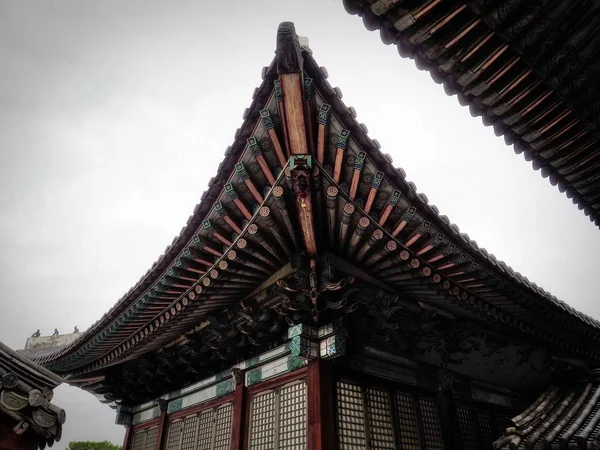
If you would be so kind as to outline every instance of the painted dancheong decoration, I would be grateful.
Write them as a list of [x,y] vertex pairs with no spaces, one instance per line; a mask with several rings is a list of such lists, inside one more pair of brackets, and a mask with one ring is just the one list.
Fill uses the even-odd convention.
[[73,342],[53,352],[29,351],[28,357],[67,377],[69,383],[91,392],[118,411],[118,422],[128,426],[126,449],[206,449],[335,448],[472,449],[489,448],[506,431],[518,434],[525,421],[509,422],[547,386],[600,364],[600,323],[571,308],[495,258],[441,214],[368,135],[366,126],[357,122],[355,110],[343,104],[341,91],[329,84],[327,70],[318,66],[308,45],[301,45],[292,23],[279,26],[275,61],[263,70],[263,79],[218,170],[185,227],[147,273],[106,315]]

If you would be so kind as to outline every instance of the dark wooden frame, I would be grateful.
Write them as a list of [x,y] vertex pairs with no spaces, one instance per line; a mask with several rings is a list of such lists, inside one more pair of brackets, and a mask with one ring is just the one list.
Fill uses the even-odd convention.
[[[441,413],[437,398],[437,392],[433,390],[407,384],[401,382],[362,373],[348,371],[341,367],[336,367],[333,378],[333,393],[332,397],[334,413],[333,419],[335,434],[335,442],[336,448],[339,441],[339,435],[337,411],[337,404],[338,400],[337,391],[337,381],[345,381],[356,384],[361,387],[364,396],[367,387],[376,387],[384,390],[389,394],[393,430],[394,436],[394,441],[397,449],[402,449],[402,444],[401,435],[399,431],[399,419],[397,415],[398,407],[395,393],[400,392],[411,395],[414,401],[416,419],[419,438],[419,444],[421,448],[425,448],[425,437],[422,422],[421,408],[418,400],[422,398],[432,400],[436,404],[441,435],[443,440],[446,433],[441,417]],[[367,440],[369,435],[368,430],[369,426],[367,417],[365,417],[365,423]]]
[[234,398],[234,394],[229,394],[195,405],[189,407],[173,413],[169,414],[167,422],[169,424],[175,420],[180,418],[195,414],[204,410],[213,408],[222,404],[228,403],[229,402],[233,403]]
[[132,424],[132,438],[135,433],[139,431],[143,431],[144,429],[153,427],[154,426],[159,426],[160,424],[160,417],[138,424],[134,426]]
[[[252,397],[262,392],[276,388],[286,384],[304,379],[308,386],[308,367],[301,368],[250,387],[246,388],[245,416],[247,420],[244,427],[243,434],[244,435],[242,448],[247,450],[249,448],[249,444],[251,421],[251,405]],[[307,448],[312,449],[308,444]],[[307,427],[308,425],[308,417],[307,419]],[[308,435],[307,437],[307,444],[308,442]]]
[[156,427],[158,428],[157,435],[157,442],[155,446],[155,450],[160,450],[160,439],[163,432],[161,428],[163,425],[163,417],[162,415],[159,417],[151,420],[140,424],[128,426],[126,433],[125,440],[123,448],[125,450],[130,450],[132,446],[134,439],[136,433]]

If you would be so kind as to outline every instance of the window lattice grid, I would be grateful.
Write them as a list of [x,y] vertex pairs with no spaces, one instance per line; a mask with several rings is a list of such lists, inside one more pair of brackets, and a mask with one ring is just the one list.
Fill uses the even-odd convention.
[[275,392],[271,391],[253,396],[251,408],[251,432],[250,436],[249,449],[254,450],[270,450],[275,448],[275,432],[274,427],[275,423]]
[[475,428],[475,423],[470,409],[459,407],[457,409],[457,415],[461,437],[462,443],[465,450],[478,450],[479,446],[478,443],[477,432]]
[[171,423],[169,427],[168,439],[167,441],[166,450],[179,450],[180,440],[182,432],[182,426],[183,422],[180,420]]
[[213,409],[201,412],[198,417],[198,428],[196,440],[197,442],[197,450],[210,450],[211,448],[213,436],[214,411]]
[[484,446],[487,448],[491,448],[493,443],[500,434],[501,433],[495,434],[492,428],[492,422],[490,414],[483,412],[479,412],[477,415],[482,442],[482,446]]
[[366,447],[366,432],[362,388],[357,385],[339,381],[336,388],[337,398],[337,411],[339,448],[342,450],[364,450]]
[[189,416],[184,419],[182,429],[181,446],[181,450],[193,450],[195,446],[195,438],[198,418],[196,414],[192,416]]
[[436,403],[432,400],[422,398],[418,400],[421,414],[422,426],[425,443],[425,448],[428,450],[443,450],[443,446]]
[[307,403],[306,384],[302,382],[282,387],[279,393],[280,423],[278,448],[300,450],[306,449],[307,442],[306,429]]
[[400,439],[403,450],[417,450],[421,449],[417,418],[415,400],[412,396],[401,392],[397,392],[396,397],[398,417],[398,426],[400,434]]
[[214,450],[229,450],[231,443],[231,433],[232,421],[233,405],[230,403],[219,407],[216,411],[216,418],[215,441]]
[[366,389],[367,411],[369,430],[370,447],[374,450],[385,449],[396,449],[391,413],[390,401],[388,392],[384,390],[373,388]]
[[147,434],[146,430],[135,432],[132,445],[132,450],[144,450],[145,448],[146,438]]
[[156,446],[158,434],[158,428],[155,427],[148,430],[146,436],[146,440],[144,448],[144,450],[154,450]]

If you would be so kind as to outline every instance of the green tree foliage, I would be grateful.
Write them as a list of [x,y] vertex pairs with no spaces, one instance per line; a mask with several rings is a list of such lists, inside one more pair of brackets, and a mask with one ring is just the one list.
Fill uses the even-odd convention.
[[100,442],[84,441],[71,441],[69,445],[66,450],[122,450],[122,446],[115,445],[107,441]]

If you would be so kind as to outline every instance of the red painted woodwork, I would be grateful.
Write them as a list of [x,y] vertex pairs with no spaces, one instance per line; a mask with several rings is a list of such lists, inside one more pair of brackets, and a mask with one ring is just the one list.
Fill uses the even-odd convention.
[[335,448],[334,423],[334,401],[333,394],[334,390],[332,372],[330,362],[318,359],[309,362],[308,366],[307,389],[307,438],[309,450],[323,450]]
[[247,416],[246,411],[246,389],[243,382],[235,386],[236,388],[234,394],[234,401],[232,423],[231,450],[243,450],[244,438],[244,429],[248,426],[246,419]]
[[4,417],[0,417],[0,450],[37,450],[38,446],[36,441],[31,438],[30,431],[20,435],[16,434],[12,429],[14,424],[11,425],[13,419],[9,419],[10,422],[3,423]]
[[229,394],[224,396],[187,408],[185,408],[177,412],[168,415],[168,422],[171,422],[176,419],[179,418],[194,414],[200,411],[207,410],[219,405],[232,402],[234,399],[234,394]]
[[306,377],[308,368],[304,367],[299,369],[280,376],[251,387],[247,389],[249,396],[256,394],[256,393],[264,391]]
[[132,431],[134,426],[130,425],[126,425],[126,431],[123,443],[123,450],[130,450],[131,440],[132,442],[131,436],[133,435]]
[[160,450],[164,448],[167,433],[168,417],[167,413],[166,406],[164,411],[162,411],[159,419],[158,432],[156,443],[156,450]]

